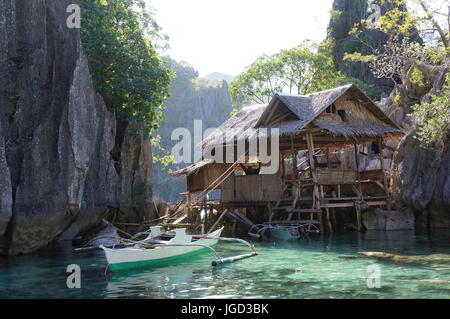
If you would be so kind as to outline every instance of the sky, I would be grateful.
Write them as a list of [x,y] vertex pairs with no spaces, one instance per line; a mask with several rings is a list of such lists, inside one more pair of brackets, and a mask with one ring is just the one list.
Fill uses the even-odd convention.
[[304,40],[308,39],[320,41],[325,38],[331,10],[332,0],[146,0],[148,4],[156,10],[156,20],[170,38],[170,48],[166,53],[178,60],[183,60],[194,66],[199,72],[201,76],[214,72],[218,72],[231,75],[237,75],[260,56],[265,53],[272,54],[280,50],[294,47]]

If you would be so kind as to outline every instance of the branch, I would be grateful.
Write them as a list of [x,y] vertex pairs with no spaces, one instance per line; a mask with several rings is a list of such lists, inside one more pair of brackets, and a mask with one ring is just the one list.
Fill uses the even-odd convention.
[[[432,13],[423,0],[419,0],[419,2],[427,16],[429,20],[433,25],[435,27],[441,38],[445,47],[445,48],[449,48],[450,42],[446,35],[444,30],[443,30],[439,24],[434,18]],[[450,8],[449,6],[449,10],[450,12]]]

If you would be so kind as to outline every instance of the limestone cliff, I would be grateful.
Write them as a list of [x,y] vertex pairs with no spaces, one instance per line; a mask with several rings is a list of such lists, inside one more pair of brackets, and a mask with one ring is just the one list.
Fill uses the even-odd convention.
[[[415,125],[408,116],[411,111],[411,105],[429,100],[431,93],[440,91],[449,68],[444,65],[438,66],[432,66],[421,64],[416,65],[411,64],[405,68],[403,76],[404,83],[397,86],[390,96],[382,101],[380,106],[398,122],[402,124],[408,130],[408,134],[401,142],[397,151],[394,155],[392,170],[392,188],[401,209],[407,209],[415,213],[417,228],[427,229],[438,228],[450,228],[450,140],[444,141],[444,148],[439,155],[434,151],[422,149],[420,141],[413,137],[416,133]],[[414,68],[420,69],[429,84],[429,89],[425,90],[408,80],[408,76]]]
[[111,209],[128,210],[136,201],[132,200],[137,183],[145,186],[143,197],[151,199],[151,152],[149,143],[125,138],[131,149],[128,155],[140,161],[120,161],[121,171],[111,153],[117,142],[115,115],[108,112],[101,97],[96,93],[92,82],[87,59],[83,53],[78,29],[68,29],[66,22],[67,16],[66,9],[69,4],[78,3],[73,0],[38,0],[28,1],[0,0],[0,7],[0,253],[10,255],[31,252],[44,246],[56,238],[70,239],[100,222]]
[[[172,131],[177,128],[187,128],[191,133],[193,139],[194,136],[194,120],[201,120],[203,132],[209,128],[217,127],[229,118],[232,107],[231,98],[228,89],[228,84],[225,80],[217,81],[213,81],[198,77],[198,72],[186,63],[182,62],[178,62],[166,57],[169,67],[178,74],[172,85],[170,91],[172,97],[165,102],[166,108],[164,111],[165,119],[157,133],[161,136],[161,145],[168,153],[178,141],[172,141],[171,138]],[[180,193],[185,192],[185,183],[184,178],[170,176],[161,164],[155,163],[155,171],[154,178],[155,192],[163,199],[171,202],[175,202],[181,199]],[[181,167],[188,165],[183,163],[178,166]]]
[[[349,33],[354,28],[355,24],[360,23],[362,19],[367,19],[369,16],[367,0],[334,0],[332,6],[330,22],[328,28],[328,35],[325,43],[327,44],[329,52],[333,58],[339,70],[349,77],[355,78],[360,80],[367,84],[373,85],[382,92],[388,93],[392,90],[393,84],[391,80],[376,78],[366,64],[359,62],[352,62],[343,60],[345,53],[349,53],[358,52],[362,54],[371,54],[373,48],[382,48],[387,40],[387,36],[378,30],[374,30],[364,29],[360,37],[363,41],[359,40]],[[381,13],[384,14],[389,8],[381,6]]]

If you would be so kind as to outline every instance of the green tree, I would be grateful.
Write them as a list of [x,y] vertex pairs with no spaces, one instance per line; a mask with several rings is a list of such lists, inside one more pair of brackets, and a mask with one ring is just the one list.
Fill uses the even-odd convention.
[[[390,38],[382,50],[374,50],[370,55],[364,55],[358,52],[346,55],[346,59],[367,63],[376,77],[391,78],[396,84],[414,88],[418,95],[412,98],[425,101],[414,106],[412,115],[417,125],[416,138],[422,142],[421,147],[437,150],[438,154],[442,150],[450,134],[450,92],[449,77],[447,77],[444,85],[440,85],[432,79],[443,70],[447,70],[450,63],[450,12],[448,7],[443,6],[441,2],[422,0],[379,0],[383,5],[389,4],[392,9],[386,12],[372,28],[377,28],[386,34]],[[356,25],[352,32],[358,39],[362,27],[367,27],[367,21],[362,20],[360,24]],[[395,94],[393,102],[397,103],[401,100],[401,96]],[[421,99],[428,94],[429,99]]]
[[284,92],[295,94],[306,94],[336,86],[344,77],[337,71],[331,58],[323,54],[315,52],[310,45],[304,43],[295,48],[283,50],[273,55],[264,55],[259,58],[253,63],[241,74],[232,81],[230,87],[230,93],[233,101],[234,107],[240,107],[246,104],[253,103],[266,103],[275,93]]
[[430,101],[415,105],[413,116],[418,125],[416,133],[416,138],[422,142],[422,147],[435,149],[439,152],[443,150],[446,142],[450,137],[450,74],[448,72],[445,83],[441,91],[430,95]]
[[108,108],[115,113],[118,119],[129,123],[134,122],[132,133],[139,134],[146,138],[151,138],[151,131],[157,129],[160,121],[163,117],[161,111],[164,107],[164,100],[168,95],[172,72],[166,67],[157,54],[154,47],[150,42],[151,39],[164,39],[164,36],[159,36],[159,27],[154,20],[150,11],[145,10],[145,2],[141,0],[81,0],[82,12],[82,22],[81,37],[84,50],[89,59],[95,86],[97,90],[103,97]]

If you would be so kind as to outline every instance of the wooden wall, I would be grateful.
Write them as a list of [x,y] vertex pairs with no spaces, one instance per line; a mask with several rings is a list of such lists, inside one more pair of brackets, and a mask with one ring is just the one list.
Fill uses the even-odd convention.
[[[191,192],[197,192],[203,190],[210,185],[220,177],[230,166],[230,164],[224,163],[215,163],[203,167],[199,169],[196,173],[187,176],[187,190]],[[221,189],[222,185],[220,185],[215,189]]]
[[259,202],[276,201],[280,199],[281,193],[281,177],[277,174],[266,174],[262,175],[256,175],[230,176],[224,183],[222,189],[222,202],[226,203],[237,202]]

